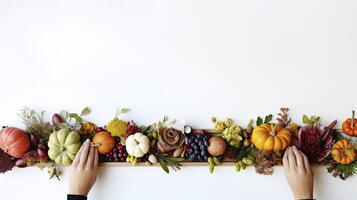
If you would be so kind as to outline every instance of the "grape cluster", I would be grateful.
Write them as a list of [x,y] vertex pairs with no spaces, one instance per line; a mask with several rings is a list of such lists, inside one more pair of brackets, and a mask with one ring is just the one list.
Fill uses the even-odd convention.
[[209,136],[204,134],[189,134],[191,135],[187,135],[187,145],[185,149],[186,150],[185,155],[186,158],[191,161],[207,161],[209,156],[208,151],[207,153],[207,148],[209,144],[208,139],[209,141]]
[[120,138],[116,136],[114,138],[116,142],[116,145],[112,151],[104,155],[104,157],[103,161],[106,162],[125,162],[128,155],[124,145],[123,146],[120,142]]

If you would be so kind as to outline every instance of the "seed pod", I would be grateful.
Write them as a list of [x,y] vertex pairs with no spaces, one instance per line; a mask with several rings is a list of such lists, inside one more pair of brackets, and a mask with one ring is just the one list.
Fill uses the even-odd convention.
[[221,165],[221,161],[216,157],[213,157],[213,163],[216,165]]
[[246,147],[247,147],[251,144],[250,143],[247,139],[243,141],[245,142],[242,144]]
[[241,167],[237,161],[236,166],[236,171],[239,172],[240,172],[241,168]]
[[251,134],[253,130],[253,122],[255,122],[251,119],[248,124],[246,130],[248,134]]
[[213,158],[211,157],[208,158],[208,163],[211,164],[213,163]]
[[246,165],[242,162],[241,166],[242,170],[245,170],[246,169]]
[[245,165],[249,166],[253,164],[253,161],[246,157],[242,159],[242,161]]
[[149,155],[148,159],[150,163],[155,164],[158,162],[158,161],[155,155],[151,154],[152,155]]
[[151,140],[150,143],[150,147],[154,147],[156,143],[156,142],[155,138],[154,140]]
[[135,157],[133,157],[132,164],[134,167],[137,163],[138,159]]
[[252,155],[250,154],[246,157],[249,159],[253,161],[255,160],[255,157]]
[[209,169],[210,173],[213,173],[215,166],[212,162],[211,162],[209,166]]
[[56,113],[54,115],[53,113],[52,120],[53,124],[59,124],[64,122],[64,121],[60,115]]
[[24,158],[17,160],[15,164],[16,166],[21,168],[26,167],[27,167],[27,160]]
[[155,139],[157,139],[158,135],[156,131],[153,131],[152,133],[152,137]]

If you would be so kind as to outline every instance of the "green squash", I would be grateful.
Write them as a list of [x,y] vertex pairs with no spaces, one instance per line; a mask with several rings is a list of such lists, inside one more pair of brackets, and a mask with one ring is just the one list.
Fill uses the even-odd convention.
[[50,135],[48,143],[49,150],[48,151],[48,155],[51,160],[55,161],[56,164],[61,165],[70,165],[72,162],[81,145],[80,141],[80,137],[78,133],[67,128],[64,128],[57,131],[55,131]]

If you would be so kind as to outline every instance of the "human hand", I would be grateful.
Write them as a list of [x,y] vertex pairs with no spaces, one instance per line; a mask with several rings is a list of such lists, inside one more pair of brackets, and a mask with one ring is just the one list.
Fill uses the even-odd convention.
[[96,180],[97,175],[98,159],[98,152],[96,146],[91,146],[91,142],[88,138],[82,145],[75,157],[70,169],[69,184],[69,194],[87,196],[90,190],[94,184]]
[[288,148],[285,153],[283,159],[283,164],[286,178],[289,185],[294,195],[294,199],[313,199],[313,192],[314,176],[312,171],[307,157],[300,151],[294,146]]

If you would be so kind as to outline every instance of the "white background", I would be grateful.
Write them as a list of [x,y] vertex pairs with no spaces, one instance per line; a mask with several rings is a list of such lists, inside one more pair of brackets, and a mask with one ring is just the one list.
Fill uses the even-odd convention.
[[[335,1],[317,0],[313,1],[289,0],[214,1],[210,0],[201,1],[183,0],[172,1],[120,0],[97,1],[79,0],[50,1],[30,0],[10,1],[0,0],[0,92],[0,124],[22,126],[16,113],[24,106],[47,111],[46,118],[62,109],[79,112],[83,106],[91,106],[93,113],[87,118],[102,125],[112,118],[117,107],[128,107],[133,110],[124,118],[134,119],[140,124],[146,124],[161,119],[164,114],[182,119],[196,127],[211,127],[210,117],[214,115],[220,117],[234,117],[239,124],[245,125],[250,118],[271,113],[277,113],[280,106],[287,106],[291,108],[293,118],[300,123],[301,114],[314,114],[321,115],[325,124],[336,118],[341,121],[349,116],[350,110],[356,107],[355,81],[357,70],[357,4],[356,0]],[[237,175],[232,167],[221,167],[211,176],[206,167],[186,167],[179,172],[166,175],[157,167],[118,168],[105,166],[100,168],[98,181],[90,196],[91,199],[176,199],[288,199],[292,198],[280,167],[272,177],[256,175],[253,168]],[[35,168],[17,169],[0,176],[0,199],[49,199],[58,200],[65,199],[68,178],[66,170],[62,181],[47,180],[47,174]],[[324,168],[316,168],[316,197],[320,199],[357,199],[356,187],[357,177],[343,181],[331,177]]]

